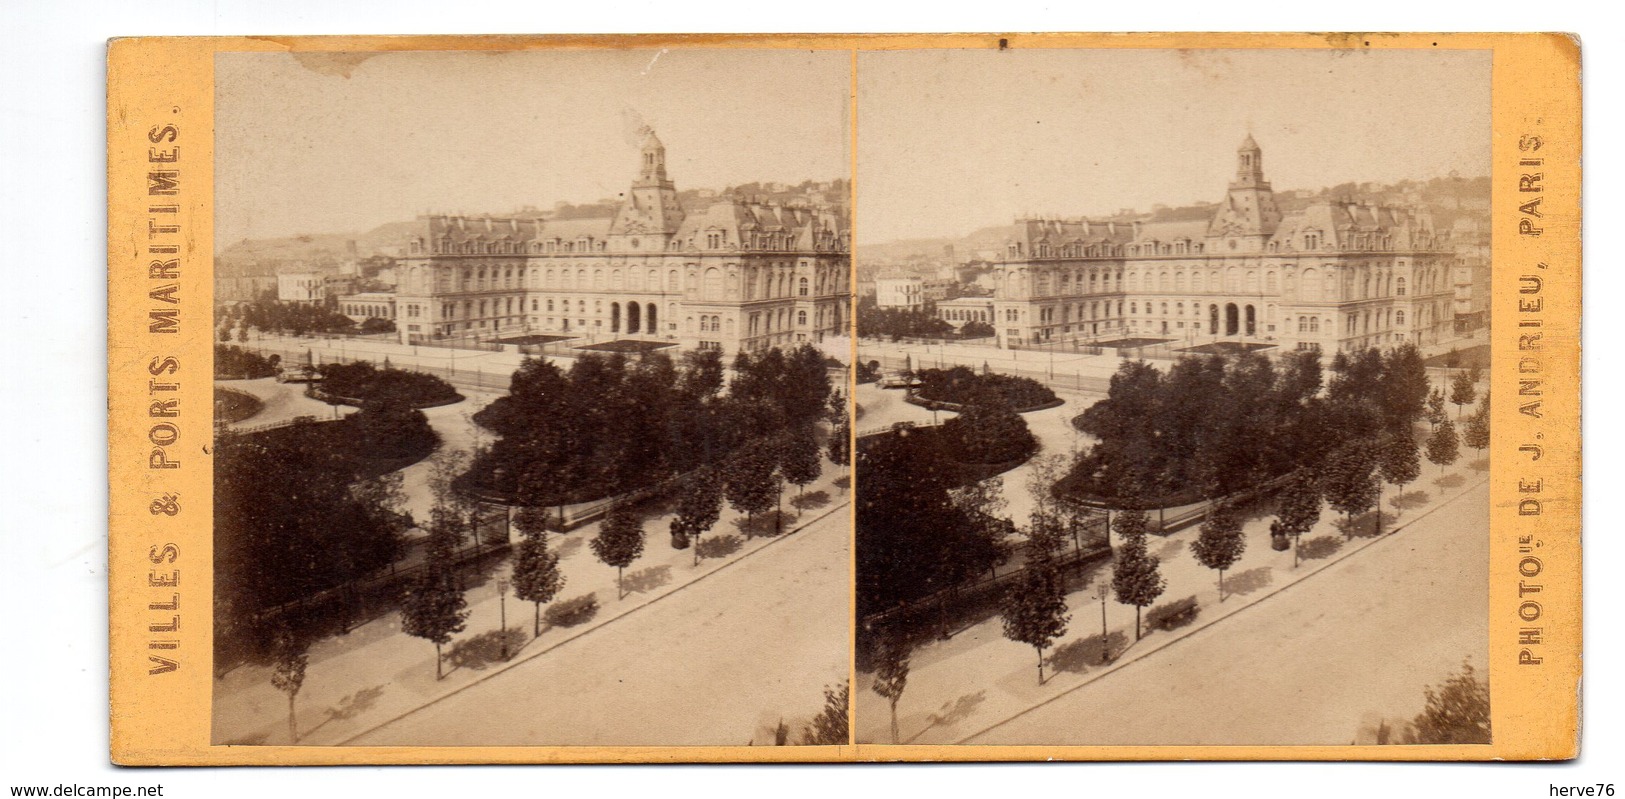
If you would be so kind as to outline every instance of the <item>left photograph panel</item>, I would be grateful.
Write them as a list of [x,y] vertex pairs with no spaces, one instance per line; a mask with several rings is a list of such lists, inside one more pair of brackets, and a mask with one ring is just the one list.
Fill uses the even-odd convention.
[[214,57],[214,635],[211,740],[215,745],[548,746],[845,745],[850,654],[850,54],[838,51],[648,49],[489,52],[221,53]]

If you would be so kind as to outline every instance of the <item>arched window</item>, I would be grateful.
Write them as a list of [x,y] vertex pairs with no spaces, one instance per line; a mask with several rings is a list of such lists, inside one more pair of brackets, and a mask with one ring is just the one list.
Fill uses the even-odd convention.
[[807,326],[807,313],[804,309],[797,312],[797,326]]
[[1397,296],[1406,296],[1407,292],[1407,285],[1405,277],[1400,277],[1397,279],[1395,291]]
[[1402,309],[1395,312],[1395,324],[1397,327],[1401,327],[1405,326],[1405,313]]
[[800,277],[798,283],[798,292],[799,296],[809,296],[810,286],[809,281],[807,277]]
[[720,300],[723,296],[723,282],[724,278],[722,270],[716,267],[709,267],[704,274],[702,292],[702,300]]
[[1305,300],[1316,301],[1321,299],[1322,290],[1320,273],[1314,268],[1303,270],[1301,298]]

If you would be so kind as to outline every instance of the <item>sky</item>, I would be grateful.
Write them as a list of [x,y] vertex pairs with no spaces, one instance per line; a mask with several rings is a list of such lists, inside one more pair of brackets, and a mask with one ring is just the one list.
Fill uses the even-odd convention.
[[366,230],[428,212],[505,213],[528,205],[548,209],[557,201],[590,202],[625,192],[638,171],[638,128],[652,124],[667,149],[668,173],[680,188],[720,188],[753,181],[829,180],[849,176],[850,54],[844,52],[629,49],[618,51],[336,54],[227,53],[216,60],[216,246],[221,249],[241,239]]
[[859,243],[962,235],[1027,214],[1099,217],[1126,207],[1148,212],[1153,204],[1179,205],[1220,200],[1235,170],[1234,150],[1251,133],[1262,148],[1265,174],[1276,190],[1316,189],[1340,183],[1490,174],[1490,55],[1483,51],[1258,50],[1117,50],[960,50],[864,52],[858,61],[856,238]]

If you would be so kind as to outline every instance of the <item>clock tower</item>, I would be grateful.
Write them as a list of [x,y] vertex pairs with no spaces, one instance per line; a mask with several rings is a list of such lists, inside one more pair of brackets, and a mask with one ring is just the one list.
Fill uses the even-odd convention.
[[1236,174],[1229,186],[1228,195],[1213,218],[1208,231],[1209,252],[1220,254],[1231,251],[1258,251],[1274,233],[1282,218],[1269,183],[1264,179],[1261,148],[1249,134],[1236,151]]
[[670,236],[676,233],[684,218],[684,213],[678,201],[675,186],[666,172],[666,152],[662,143],[651,128],[643,127],[642,132],[639,173],[617,214],[610,231],[610,241],[620,250],[651,251],[665,250]]

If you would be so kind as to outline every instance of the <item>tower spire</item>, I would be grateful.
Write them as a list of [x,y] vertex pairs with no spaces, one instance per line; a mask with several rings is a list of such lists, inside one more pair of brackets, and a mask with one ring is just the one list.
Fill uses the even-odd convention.
[[1242,188],[1269,187],[1264,178],[1262,163],[1262,151],[1250,132],[1238,148],[1236,158],[1237,168],[1236,179],[1232,184],[1232,188]]
[[655,133],[652,127],[645,125],[640,131],[642,135],[640,173],[634,187],[671,187],[672,183],[666,173],[666,153],[663,144]]

